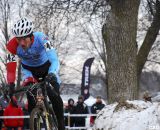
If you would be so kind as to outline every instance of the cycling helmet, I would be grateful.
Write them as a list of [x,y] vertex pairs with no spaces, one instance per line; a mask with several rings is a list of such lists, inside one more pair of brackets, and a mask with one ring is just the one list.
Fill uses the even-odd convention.
[[21,19],[17,21],[14,25],[13,30],[12,28],[13,34],[17,37],[24,37],[30,35],[33,31],[33,24],[29,19],[25,18],[21,18]]

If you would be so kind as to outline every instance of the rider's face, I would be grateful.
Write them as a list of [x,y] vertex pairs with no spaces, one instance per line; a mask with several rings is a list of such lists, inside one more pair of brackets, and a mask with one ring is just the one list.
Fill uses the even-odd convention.
[[19,37],[16,38],[20,46],[24,49],[26,49],[30,47],[32,43],[32,37],[22,37],[18,38]]

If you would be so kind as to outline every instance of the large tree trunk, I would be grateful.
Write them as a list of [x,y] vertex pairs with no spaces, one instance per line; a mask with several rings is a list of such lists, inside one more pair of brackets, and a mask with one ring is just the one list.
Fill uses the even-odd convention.
[[136,43],[137,27],[138,12],[140,1],[141,0],[111,0],[110,3],[111,7],[111,11],[106,23],[105,30],[103,36],[106,44],[108,69],[108,94],[109,100],[108,98],[109,103],[111,103],[117,101],[122,98],[132,100],[132,99],[136,99],[138,96],[137,75],[137,66],[136,61],[137,47]]

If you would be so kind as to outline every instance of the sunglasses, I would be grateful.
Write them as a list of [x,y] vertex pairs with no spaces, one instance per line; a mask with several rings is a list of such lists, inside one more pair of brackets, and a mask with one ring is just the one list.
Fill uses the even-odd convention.
[[29,36],[26,36],[22,37],[16,37],[16,38],[18,41],[25,40],[28,38],[29,38]]

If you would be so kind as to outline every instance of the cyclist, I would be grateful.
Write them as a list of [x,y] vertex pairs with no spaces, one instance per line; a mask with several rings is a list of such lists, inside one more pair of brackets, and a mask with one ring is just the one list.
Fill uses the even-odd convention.
[[[58,58],[56,52],[48,38],[44,33],[40,32],[33,32],[33,23],[27,18],[21,18],[21,19],[17,21],[14,25],[12,30],[15,37],[14,37],[8,42],[7,46],[6,46],[9,53],[8,52],[7,59],[7,80],[10,87],[9,94],[10,92],[11,96],[14,91],[15,87],[14,81],[15,83],[16,69],[16,59],[15,55],[17,55],[21,60],[23,84],[23,86],[29,85],[27,84],[38,82],[38,79],[41,78],[44,80],[48,81],[53,86],[47,89],[48,96],[51,102],[57,118],[58,122],[58,130],[64,130],[64,124],[63,107],[63,103],[59,93],[60,81],[58,74],[59,67],[59,63]],[[27,93],[28,104],[28,108],[29,112],[31,112],[35,105],[35,100],[36,90],[32,90],[32,95],[31,93]],[[57,94],[55,94],[54,92],[55,89]]]

